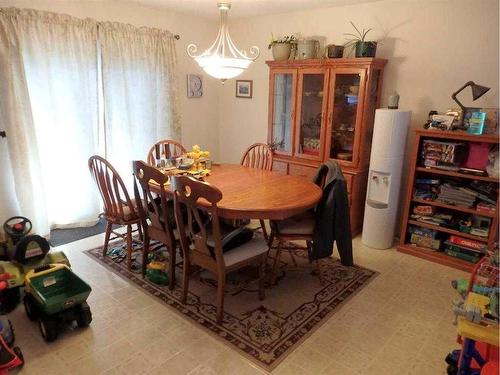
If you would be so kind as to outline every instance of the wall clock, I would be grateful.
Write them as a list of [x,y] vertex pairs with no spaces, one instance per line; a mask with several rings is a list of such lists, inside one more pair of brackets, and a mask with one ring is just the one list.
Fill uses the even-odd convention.
[[187,77],[187,94],[188,98],[198,98],[202,97],[203,93],[202,77],[201,75],[193,74],[188,74]]

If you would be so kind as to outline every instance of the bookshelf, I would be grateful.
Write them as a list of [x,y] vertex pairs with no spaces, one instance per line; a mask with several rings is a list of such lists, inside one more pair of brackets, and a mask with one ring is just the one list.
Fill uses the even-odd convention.
[[[493,146],[498,145],[499,141],[497,135],[474,135],[461,131],[417,130],[410,163],[410,167],[403,216],[399,246],[397,247],[398,251],[469,272],[473,269],[474,263],[448,255],[443,250],[445,242],[452,236],[456,236],[482,244],[486,245],[490,250],[498,240],[498,214],[499,210],[498,187],[499,179],[485,175],[475,175],[452,170],[442,169],[435,167],[425,167],[422,162],[423,141],[432,140],[440,142],[454,142],[465,143],[468,147],[472,143],[484,143]],[[442,182],[450,180],[457,186],[467,187],[473,181],[488,184],[495,184],[495,211],[487,211],[465,206],[452,204],[438,200],[424,199],[415,195],[417,188],[416,179],[436,179]],[[463,232],[456,228],[420,221],[412,217],[414,207],[419,205],[430,206],[437,213],[444,213],[456,217],[482,217],[491,220],[487,238]],[[411,243],[409,229],[420,228],[433,231],[441,242],[440,250],[435,250]]]

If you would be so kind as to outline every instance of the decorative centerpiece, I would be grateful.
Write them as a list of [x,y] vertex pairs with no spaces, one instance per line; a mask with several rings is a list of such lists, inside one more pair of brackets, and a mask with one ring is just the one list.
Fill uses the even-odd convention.
[[202,151],[199,145],[195,145],[193,146],[192,147],[192,151],[186,153],[187,158],[191,159],[193,161],[192,165],[191,170],[198,171],[207,169],[211,169],[207,167],[207,161],[209,161],[210,156],[210,152],[208,151]]

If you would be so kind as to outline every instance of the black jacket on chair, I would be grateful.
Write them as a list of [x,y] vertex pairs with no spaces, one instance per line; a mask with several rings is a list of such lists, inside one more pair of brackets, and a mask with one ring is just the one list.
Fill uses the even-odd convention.
[[312,181],[319,186],[323,186],[323,193],[315,211],[315,227],[313,237],[313,250],[311,256],[313,260],[331,256],[333,252],[334,241],[336,241],[342,265],[353,266],[352,239],[350,224],[350,214],[346,181],[337,162],[329,161],[320,166],[316,175]]

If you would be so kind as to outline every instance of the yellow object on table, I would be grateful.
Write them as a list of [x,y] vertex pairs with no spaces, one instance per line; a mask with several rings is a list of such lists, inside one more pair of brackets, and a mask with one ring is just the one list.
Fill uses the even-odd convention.
[[[468,321],[465,317],[459,316],[458,321],[457,331],[460,336],[480,342],[486,343],[495,346],[499,346],[499,326],[497,325],[486,326]],[[471,292],[469,292],[464,305],[473,305],[479,307],[483,315],[488,312],[487,306],[490,301],[489,297]]]

